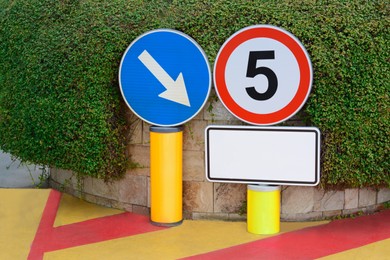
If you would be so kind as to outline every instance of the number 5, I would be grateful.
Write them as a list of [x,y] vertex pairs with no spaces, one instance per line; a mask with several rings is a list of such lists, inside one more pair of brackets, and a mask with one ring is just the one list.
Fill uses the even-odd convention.
[[278,82],[276,75],[270,68],[264,67],[257,67],[257,60],[275,59],[274,51],[249,51],[249,56],[246,76],[252,78],[260,74],[262,74],[266,76],[268,80],[268,89],[263,93],[258,93],[254,86],[248,87],[247,86],[246,91],[250,97],[256,100],[261,101],[267,100],[271,98],[275,94],[277,90]]

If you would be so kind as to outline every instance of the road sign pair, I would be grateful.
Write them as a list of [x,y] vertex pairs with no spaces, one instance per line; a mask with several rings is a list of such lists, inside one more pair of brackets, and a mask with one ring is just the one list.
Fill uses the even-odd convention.
[[[214,70],[214,83],[217,94],[224,105],[231,113],[241,120],[254,125],[273,125],[286,120],[298,112],[305,102],[310,92],[312,81],[312,69],[309,56],[301,43],[290,33],[282,29],[267,25],[257,25],[242,29],[234,34],[223,44],[216,58]],[[168,29],[160,29],[145,33],[131,43],[124,54],[121,62],[119,74],[119,82],[123,97],[131,110],[143,120],[153,125],[162,126],[175,126],[183,124],[191,119],[199,113],[205,104],[209,95],[211,87],[211,74],[207,57],[201,47],[189,36],[181,32]]]
[[[214,85],[220,100],[231,113],[241,120],[254,125],[272,125],[287,120],[301,109],[309,95],[312,83],[312,68],[309,56],[301,43],[291,34],[283,29],[266,25],[258,25],[245,28],[235,33],[223,44],[216,58],[214,69]],[[157,126],[178,126],[188,121],[201,111],[207,100],[211,87],[211,74],[207,58],[201,47],[189,35],[173,30],[161,29],[145,33],[132,42],[123,56],[120,67],[119,81],[122,94],[130,109],[144,121]],[[318,184],[319,176],[320,132],[315,128],[268,128],[210,126],[206,130],[206,175],[209,181],[222,182],[233,182],[314,186]]]

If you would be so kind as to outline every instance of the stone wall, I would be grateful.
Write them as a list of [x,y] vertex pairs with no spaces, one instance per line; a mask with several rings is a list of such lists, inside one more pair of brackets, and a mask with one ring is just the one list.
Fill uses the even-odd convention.
[[[368,188],[358,189],[348,189],[341,191],[326,191],[313,187],[283,186],[281,196],[281,220],[288,221],[317,220],[337,216],[373,212],[383,207],[383,203],[390,201],[390,189],[386,188],[377,190]],[[149,189],[149,177],[129,171],[123,180],[105,184],[103,181],[91,178],[87,178],[79,183],[70,171],[51,169],[51,182],[52,187],[97,204],[120,209],[145,215],[149,215],[150,210]],[[183,181],[183,206],[184,218],[189,219],[245,220],[245,214],[240,214],[245,207],[246,193],[247,186],[242,184],[230,184],[210,183],[206,181],[188,181]]]
[[[247,185],[241,184],[211,183],[206,180],[205,175],[204,146],[204,131],[207,125],[213,124],[226,125],[243,125],[240,121],[233,117],[212,94],[211,100],[199,114],[184,126],[183,139],[183,208],[184,218],[191,219],[210,219],[243,220],[245,216],[239,214],[245,207]],[[89,178],[78,181],[70,172],[57,169],[51,169],[51,186],[68,193],[83,197],[87,201],[111,207],[123,209],[132,212],[148,215],[150,208],[150,189],[149,168],[150,162],[149,149],[149,125],[129,114],[131,144],[128,149],[131,156],[132,168],[128,170],[123,180],[110,183],[105,183],[100,180]],[[367,189],[349,189],[342,191],[326,191],[311,187],[301,187],[287,186],[282,188],[281,219],[287,221],[317,219],[341,215],[347,215],[359,212],[367,212],[376,210],[385,202],[390,201],[390,189],[377,190]],[[288,125],[304,125],[301,121],[297,118],[288,121]]]
[[349,215],[359,213],[368,213],[376,211],[383,207],[383,203],[390,200],[390,189],[378,189],[380,190],[366,188],[360,189],[348,189],[340,191],[326,191],[313,187],[291,187],[285,187],[282,191],[281,214],[281,218],[286,221],[293,220],[307,220],[322,219],[337,216]]

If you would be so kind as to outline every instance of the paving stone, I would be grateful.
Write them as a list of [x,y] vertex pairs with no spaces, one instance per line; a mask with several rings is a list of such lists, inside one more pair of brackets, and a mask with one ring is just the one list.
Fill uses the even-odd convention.
[[77,183],[77,179],[75,175],[72,171],[59,169],[51,169],[51,177],[57,181],[59,183],[65,185],[63,186],[76,187]]
[[213,212],[213,184],[208,182],[195,182],[183,181],[183,210],[193,212]]
[[281,221],[302,221],[317,220],[322,219],[322,212],[310,212],[306,213],[282,213],[281,216]]
[[145,176],[150,176],[150,169],[149,167],[145,167],[139,166],[141,167],[137,167],[129,169],[126,172],[126,174],[138,175]]
[[228,213],[229,222],[230,221],[246,221],[247,217],[246,215],[242,215],[237,213]]
[[353,209],[358,207],[359,195],[359,189],[346,189],[345,192],[345,200],[344,209]]
[[183,154],[183,180],[188,181],[192,181],[201,182],[205,180],[205,172],[204,157],[204,153],[200,151],[184,151]]
[[120,208],[128,212],[133,212],[133,204],[125,203],[121,202],[123,203],[121,203],[119,208]]
[[119,187],[119,201],[122,202],[139,205],[144,206],[148,205],[147,204],[148,191],[147,188],[147,177],[145,176],[140,176],[128,174],[126,174],[125,178],[120,182]]
[[333,210],[331,211],[323,211],[322,213],[323,217],[327,218],[332,217],[341,216],[342,214],[342,210]]
[[151,204],[151,200],[150,196],[151,192],[150,189],[151,191],[150,186],[150,177],[147,177],[147,207],[150,208]]
[[194,212],[192,215],[192,219],[195,220],[224,220],[228,221],[229,219],[229,214],[227,213],[220,213],[222,212],[216,213],[206,213]]
[[144,215],[150,215],[150,211],[148,207],[136,205],[133,205],[132,210],[133,213]]
[[281,212],[284,214],[288,214],[307,213],[313,211],[314,205],[314,193],[315,191],[313,187],[300,187],[290,186],[283,190],[282,195]]
[[[219,99],[216,102],[214,98],[210,98],[208,102],[206,103],[204,112],[204,116],[205,120],[213,121],[220,120],[237,121],[237,119],[224,107],[222,103]],[[211,106],[209,105],[213,106],[211,110],[207,109]]]
[[377,196],[377,204],[382,203],[390,201],[390,189],[388,188],[383,188],[379,190]]
[[[205,136],[204,131],[207,126],[207,122],[205,121],[196,120],[192,120],[186,124],[184,128],[183,135],[183,147],[184,151],[204,151],[205,141]],[[204,160],[202,157],[202,161]]]
[[119,199],[119,182],[106,183],[102,180],[98,179],[93,179],[92,184],[92,190],[88,190],[88,193],[98,196],[103,197],[110,199],[117,200]]
[[190,122],[194,120],[204,120],[204,110],[208,109],[207,108],[205,105],[200,112],[199,110],[199,113],[188,122]]
[[214,188],[214,212],[224,212],[228,213],[239,212],[242,206],[244,201],[246,201],[247,185],[243,184],[221,183],[215,183]]
[[367,188],[363,188],[359,190],[359,201],[358,206],[361,207],[365,207],[376,204],[376,191],[372,189]]
[[353,208],[355,209],[344,209],[342,212],[343,215],[349,215],[356,214],[360,212],[362,212],[362,210],[358,208]]
[[145,145],[149,145],[150,143],[150,127],[151,125],[145,122],[143,122],[142,125],[142,143]]
[[86,193],[93,194],[94,190],[93,186],[93,182],[95,179],[96,178],[89,177],[85,177],[82,182],[82,189],[84,193]]
[[134,167],[145,168],[149,168],[150,164],[150,148],[149,146],[139,145],[130,145],[129,147],[130,161],[133,165],[134,163]]
[[321,192],[321,191],[317,193],[316,198],[315,211],[328,211],[341,210],[344,208],[344,204],[345,198],[344,191],[331,191]]
[[142,144],[143,142],[143,125],[141,120],[139,119],[133,119],[132,117],[132,121],[130,123],[130,129],[128,135],[129,133],[130,139],[130,144]]

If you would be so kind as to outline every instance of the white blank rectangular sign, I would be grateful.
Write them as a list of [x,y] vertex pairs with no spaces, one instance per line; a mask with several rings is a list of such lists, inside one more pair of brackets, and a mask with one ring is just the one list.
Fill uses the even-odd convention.
[[320,173],[320,133],[317,127],[262,127],[240,126],[208,126],[205,131],[206,139],[205,156],[206,154],[206,176],[209,181],[214,182],[223,182],[257,184],[295,185],[306,186],[314,186],[319,183]]

